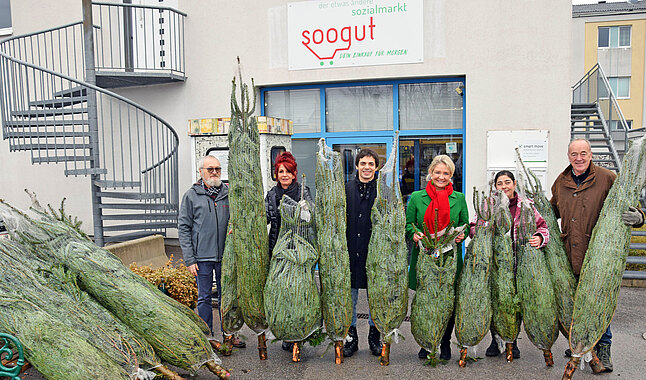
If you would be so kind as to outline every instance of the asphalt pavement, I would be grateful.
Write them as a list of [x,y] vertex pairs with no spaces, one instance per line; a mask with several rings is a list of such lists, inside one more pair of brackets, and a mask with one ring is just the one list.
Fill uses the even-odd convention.
[[[446,364],[435,367],[425,366],[417,356],[419,348],[410,332],[410,322],[404,322],[401,327],[404,340],[392,345],[389,366],[380,366],[377,357],[371,355],[367,347],[368,319],[359,319],[357,325],[359,336],[359,351],[339,365],[334,364],[334,348],[327,349],[327,343],[317,347],[304,346],[301,355],[302,362],[296,363],[291,362],[291,352],[282,351],[280,342],[270,343],[268,349],[268,360],[262,362],[258,357],[256,335],[245,326],[241,332],[247,342],[247,348],[238,349],[230,356],[222,358],[223,366],[231,371],[232,379],[395,379],[502,379],[560,379],[568,359],[562,356],[568,346],[564,336],[559,336],[552,349],[555,363],[554,367],[545,367],[542,351],[533,346],[522,330],[518,342],[522,357],[508,364],[503,356],[492,358],[485,357],[484,353],[490,342],[490,336],[485,337],[474,351],[469,351],[469,356],[482,357],[479,361],[468,363],[466,368],[457,367],[458,349],[455,345],[452,351],[452,359]],[[620,290],[618,306],[611,326],[613,335],[612,355],[614,364],[614,372],[594,375],[588,366],[583,370],[577,370],[573,379],[646,379],[646,288],[624,288]],[[364,290],[359,293],[358,313],[367,313],[368,309]],[[27,379],[44,379],[35,369],[29,369],[22,378]],[[214,379],[214,375],[201,369],[193,379]],[[180,374],[189,377],[185,370],[177,370]],[[215,310],[214,324],[219,320]]]

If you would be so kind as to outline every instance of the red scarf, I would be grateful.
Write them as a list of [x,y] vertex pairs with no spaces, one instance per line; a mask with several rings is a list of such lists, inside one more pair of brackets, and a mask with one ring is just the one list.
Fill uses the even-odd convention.
[[[430,180],[426,187],[426,192],[432,200],[426,210],[424,217],[424,221],[430,232],[433,233],[438,232],[446,228],[450,222],[450,214],[449,195],[453,193],[453,188],[452,183],[449,183],[444,190],[437,190]],[[436,230],[435,221],[436,217],[435,210],[439,210],[437,212],[438,227]]]

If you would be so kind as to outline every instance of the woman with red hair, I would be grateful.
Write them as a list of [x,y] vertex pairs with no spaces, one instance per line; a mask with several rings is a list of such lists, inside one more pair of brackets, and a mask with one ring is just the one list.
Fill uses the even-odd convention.
[[[284,194],[288,196],[297,202],[301,200],[301,184],[297,182],[297,164],[293,156],[290,152],[282,152],[276,159],[274,167],[277,184],[269,190],[265,198],[266,211],[267,215],[267,222],[270,226],[268,237],[268,244],[270,260],[275,245],[278,239],[281,222],[279,206]],[[305,185],[304,198],[309,201],[313,201],[311,195],[309,188]],[[287,351],[292,350],[293,343],[282,342],[282,349]]]
[[[277,240],[280,226],[280,218],[279,205],[283,195],[287,195],[297,202],[301,200],[301,184],[297,182],[297,164],[293,155],[289,152],[282,152],[276,159],[274,167],[277,185],[270,189],[267,194],[265,200],[267,215],[267,222],[270,226],[269,235],[269,251],[270,259]],[[306,185],[305,187],[304,198],[309,201],[312,201],[310,190]]]

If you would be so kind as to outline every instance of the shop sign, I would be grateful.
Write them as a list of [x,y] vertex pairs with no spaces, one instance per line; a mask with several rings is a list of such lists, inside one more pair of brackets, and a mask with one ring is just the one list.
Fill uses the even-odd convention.
[[288,62],[290,70],[390,64],[419,63],[423,62],[423,0],[321,0],[288,3]]

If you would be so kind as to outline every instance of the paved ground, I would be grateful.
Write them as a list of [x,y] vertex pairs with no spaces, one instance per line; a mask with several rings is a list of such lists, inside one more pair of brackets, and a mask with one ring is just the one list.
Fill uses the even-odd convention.
[[[248,339],[248,347],[234,352],[232,356],[222,358],[224,366],[230,370],[234,379],[387,379],[441,378],[452,379],[560,379],[567,360],[563,355],[568,343],[561,335],[553,347],[555,366],[551,368],[545,366],[541,351],[535,348],[522,331],[519,342],[522,357],[508,364],[503,357],[485,358],[469,365],[463,369],[457,366],[457,348],[453,348],[453,359],[447,364],[433,368],[424,366],[417,356],[419,348],[410,333],[410,323],[403,322],[401,329],[406,339],[391,348],[391,364],[387,367],[380,366],[376,357],[370,355],[366,343],[368,328],[367,320],[361,318],[358,323],[360,351],[340,365],[335,365],[333,348],[326,352],[324,347],[305,347],[302,353],[302,363],[291,363],[291,352],[282,351],[279,343],[270,344],[268,351],[269,359],[263,362],[258,359],[255,334],[245,326],[242,333]],[[613,334],[613,357],[615,372],[593,376],[589,367],[575,373],[574,379],[646,379],[646,340],[643,335],[646,331],[646,288],[622,288],[619,297],[619,304],[612,324]],[[490,342],[488,336],[477,348],[476,355],[484,357],[484,351]],[[368,312],[364,293],[360,293],[359,312]],[[32,368],[23,379],[44,379]],[[213,379],[214,375],[201,370],[194,379]]]

